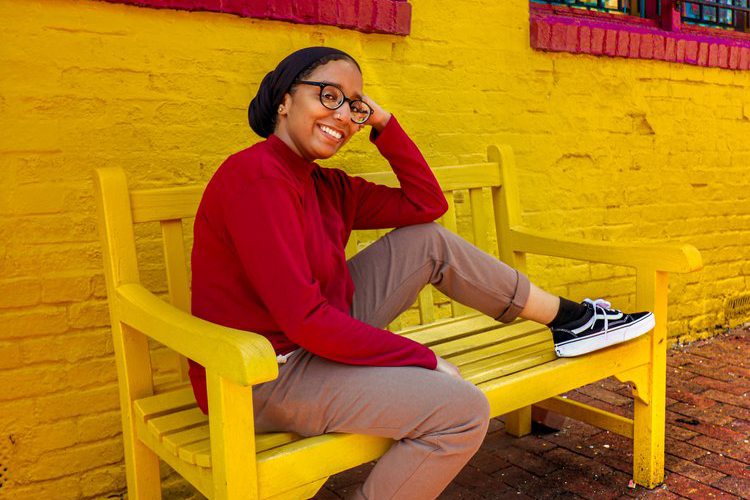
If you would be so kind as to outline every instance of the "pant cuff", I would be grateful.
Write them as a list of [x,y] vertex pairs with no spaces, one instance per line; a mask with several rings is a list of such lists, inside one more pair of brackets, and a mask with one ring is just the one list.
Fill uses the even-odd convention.
[[510,323],[516,319],[526,304],[530,293],[530,280],[522,273],[516,270],[517,278],[516,288],[508,306],[495,320],[505,323]]

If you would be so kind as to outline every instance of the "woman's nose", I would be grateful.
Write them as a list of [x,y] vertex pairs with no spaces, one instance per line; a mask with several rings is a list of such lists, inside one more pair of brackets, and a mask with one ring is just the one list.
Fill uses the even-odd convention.
[[346,104],[343,105],[335,111],[334,118],[340,121],[345,122],[350,120],[350,114],[351,112],[349,108]]

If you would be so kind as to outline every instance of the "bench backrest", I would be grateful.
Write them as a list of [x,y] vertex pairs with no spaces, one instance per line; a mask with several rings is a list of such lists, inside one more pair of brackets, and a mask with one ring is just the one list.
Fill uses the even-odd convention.
[[[100,191],[100,226],[105,247],[105,274],[110,295],[117,286],[128,283],[140,283],[134,225],[158,222],[161,230],[169,299],[173,306],[185,311],[190,309],[189,257],[182,224],[194,218],[205,186],[200,185],[129,191],[123,171],[116,168],[97,169],[97,187]],[[491,146],[488,150],[488,162],[482,163],[432,168],[450,206],[447,212],[438,222],[448,229],[458,233],[459,220],[470,222],[470,229],[475,245],[489,253],[497,255],[508,264],[523,270],[525,266],[524,254],[514,253],[509,244],[509,228],[519,223],[519,206],[512,152],[508,146],[499,147]],[[429,324],[436,320],[432,287],[426,287],[418,298],[418,324]],[[346,248],[349,257],[388,230],[375,231],[354,231]],[[362,174],[368,181],[391,186],[398,186],[398,181],[392,171]],[[440,310],[439,318],[460,316],[472,311],[455,302]],[[468,198],[470,213],[458,215],[457,201]],[[179,363],[182,381],[186,379],[186,364],[182,359]],[[389,328],[395,331],[402,329],[398,318]]]

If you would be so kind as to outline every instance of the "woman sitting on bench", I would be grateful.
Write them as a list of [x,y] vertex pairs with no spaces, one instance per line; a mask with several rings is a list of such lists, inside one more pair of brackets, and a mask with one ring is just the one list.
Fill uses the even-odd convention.
[[[306,436],[337,432],[383,436],[397,440],[350,498],[376,500],[436,498],[480,446],[488,426],[489,405],[481,390],[462,379],[456,366],[436,356],[428,347],[383,329],[414,302],[421,289],[431,283],[447,296],[505,323],[521,316],[550,326],[558,356],[576,356],[641,335],[655,326],[652,313],[624,314],[602,300],[574,302],[548,294],[529,282],[527,277],[433,222],[447,210],[446,200],[426,161],[394,117],[364,94],[361,70],[352,57],[333,48],[311,47],[290,54],[264,78],[248,110],[252,130],[267,139],[229,157],[209,181],[196,216],[192,262],[192,313],[208,321],[265,335],[275,348],[280,365],[278,378],[256,386],[252,392],[257,432],[287,431]],[[332,157],[356,132],[370,126],[370,139],[398,177],[400,189],[377,185],[335,169],[318,167],[313,161]],[[347,261],[344,249],[352,229],[396,228]],[[190,374],[198,404],[207,413],[205,370],[192,361]]]

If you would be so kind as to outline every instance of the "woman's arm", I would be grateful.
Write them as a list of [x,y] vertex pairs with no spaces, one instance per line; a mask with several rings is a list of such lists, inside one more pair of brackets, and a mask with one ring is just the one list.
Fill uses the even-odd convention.
[[396,119],[373,102],[368,100],[375,112],[367,123],[373,126],[370,138],[380,152],[388,161],[400,183],[401,188],[393,188],[372,183],[358,177],[352,177],[352,187],[355,215],[352,229],[369,229],[398,227],[434,221],[446,212],[448,205],[438,183],[417,147],[404,131]]
[[302,202],[299,195],[291,185],[280,179],[261,179],[250,183],[224,201],[224,217],[229,233],[246,273],[256,292],[279,327],[292,342],[322,357],[350,364],[384,366],[414,365],[434,369],[437,361],[432,351],[418,343],[387,331],[370,326],[331,306],[321,293],[319,283],[312,275],[304,242]]

